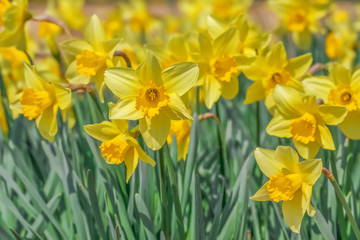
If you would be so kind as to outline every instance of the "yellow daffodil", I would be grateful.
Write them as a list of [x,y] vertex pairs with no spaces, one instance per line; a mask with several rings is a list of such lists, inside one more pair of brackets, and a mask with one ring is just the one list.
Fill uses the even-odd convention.
[[200,54],[197,60],[200,68],[200,75],[198,85],[202,86],[202,92],[204,95],[205,106],[210,109],[213,105],[221,96],[228,99],[232,99],[237,95],[239,88],[239,83],[237,78],[241,71],[243,69],[248,66],[254,59],[253,57],[249,57],[239,54],[237,51],[239,44],[239,40],[237,30],[236,28],[231,28],[211,41],[210,38],[203,34],[199,34]]
[[293,39],[295,43],[299,48],[306,49],[310,47],[312,38],[311,34],[323,31],[319,23],[319,19],[325,16],[328,12],[330,5],[328,2],[323,3],[310,0],[268,0],[268,3],[271,9],[276,13],[279,18],[285,29],[292,32]]
[[105,73],[105,80],[106,84],[113,93],[120,98],[116,105],[110,105],[110,119],[120,119],[135,120],[139,119],[139,129],[147,145],[154,150],[160,149],[165,142],[170,130],[170,120],[192,119],[180,97],[192,88],[198,79],[199,69],[195,63],[187,62],[180,63],[173,65],[162,71],[159,61],[149,50],[145,59],[136,70],[121,67],[115,68],[109,68]]
[[132,134],[128,130],[128,121],[124,120],[113,120],[111,121],[104,121],[98,124],[92,124],[84,126],[85,131],[91,136],[96,139],[101,141],[102,143],[100,146],[102,156],[106,159],[107,163],[112,164],[119,164],[123,162],[125,163],[127,169],[126,178],[127,183],[133,174],[138,164],[138,159],[153,166],[156,164],[154,160],[149,157],[143,150]]
[[1,96],[0,94],[0,128],[1,132],[6,133],[8,132],[8,127],[5,113],[3,107]]
[[291,87],[278,85],[274,90],[274,98],[278,111],[266,128],[268,134],[280,137],[292,138],[294,145],[301,156],[306,159],[315,157],[321,145],[324,149],[335,150],[333,139],[331,133],[326,125],[338,125],[345,119],[347,112],[346,107],[340,106],[335,106],[324,104],[318,106],[316,96],[311,96],[303,95]]
[[106,68],[113,65],[112,61],[113,55],[118,45],[121,43],[122,39],[107,40],[104,30],[98,17],[94,15],[86,27],[84,34],[85,40],[70,40],[62,43],[61,47],[69,54],[75,56],[76,59],[70,64],[66,72],[66,77],[70,83],[76,83],[87,84],[94,81],[101,100],[103,101],[103,96],[102,91],[104,84],[104,72]]
[[256,25],[252,23],[247,20],[246,16],[240,15],[231,21],[225,22],[210,15],[208,15],[206,21],[207,26],[206,30],[209,35],[213,40],[230,28],[234,27],[238,30],[237,32],[239,40],[239,44],[237,47],[237,52],[244,55],[249,56],[255,56],[268,44],[270,39],[270,35],[264,32]]
[[179,162],[181,159],[186,160],[186,157],[189,147],[190,136],[191,122],[190,120],[172,120],[171,123],[170,130],[169,134],[167,138],[167,144],[171,144],[173,139],[173,135],[175,134],[177,146],[177,158]]
[[56,9],[58,12],[57,14],[59,18],[61,18],[65,22],[68,27],[75,29],[82,29],[86,21],[86,17],[83,10],[85,0],[58,0],[58,8]]
[[12,1],[10,6],[8,0],[1,0],[0,3],[0,12],[3,24],[0,25],[4,27],[0,33],[0,47],[7,47],[14,46],[20,50],[26,50],[26,40],[25,31],[24,27],[27,20],[31,19],[32,15],[27,11],[28,4],[27,0],[16,0]]
[[322,99],[326,103],[333,105],[346,107],[348,109],[348,113],[343,122],[339,124],[340,130],[348,137],[352,139],[360,139],[360,70],[357,70],[352,76],[350,71],[340,64],[336,63],[329,68],[329,77],[321,76],[315,76],[304,79],[304,88],[306,93],[314,95]]
[[49,141],[53,141],[54,137],[57,132],[57,113],[59,108],[62,110],[67,110],[71,104],[71,90],[62,86],[59,83],[46,81],[39,76],[33,67],[24,62],[25,68],[25,76],[26,88],[14,99],[19,102],[12,104],[13,108],[19,108],[23,115],[30,120],[35,119],[36,124],[39,131],[42,136]]
[[11,2],[8,1],[10,0],[0,0],[0,26],[4,26],[3,16],[7,9],[11,6]]
[[279,84],[287,85],[300,90],[302,89],[300,78],[304,75],[309,68],[313,60],[311,53],[305,54],[288,60],[286,51],[284,45],[280,42],[272,47],[265,55],[259,55],[250,67],[244,70],[246,77],[255,82],[247,89],[246,96],[244,103],[248,104],[265,99],[265,104],[271,113],[274,107],[273,94],[274,88]]
[[311,204],[312,189],[322,172],[322,163],[320,159],[310,159],[299,162],[299,156],[291,147],[285,146],[279,146],[275,151],[261,148],[257,148],[254,153],[256,161],[260,169],[269,180],[251,197],[252,200],[259,201],[274,201],[276,202],[283,201],[282,206],[282,210],[285,221],[293,232],[300,233],[301,222],[306,211],[311,218],[315,215],[316,211]]

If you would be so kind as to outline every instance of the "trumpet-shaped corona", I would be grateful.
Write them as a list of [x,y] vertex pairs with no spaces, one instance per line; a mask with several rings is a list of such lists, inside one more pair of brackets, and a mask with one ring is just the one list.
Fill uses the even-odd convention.
[[269,197],[275,202],[292,200],[294,196],[294,194],[301,186],[301,177],[299,174],[295,174],[285,175],[281,172],[274,175],[271,175],[267,185],[267,189],[269,193]]
[[80,74],[84,75],[88,77],[95,76],[98,70],[105,66],[106,64],[106,58],[92,51],[84,50],[80,54],[76,56],[76,68],[79,74]]
[[31,88],[27,88],[23,90],[22,95],[20,99],[20,102],[22,106],[22,111],[24,116],[28,118],[30,120],[34,119],[41,115],[42,112],[47,108],[53,104],[53,100],[49,92],[45,91],[35,91],[35,90]]
[[305,10],[303,9],[297,9],[291,12],[290,12],[286,19],[286,23],[287,27],[290,31],[304,31],[304,30],[308,25],[307,14]]
[[315,117],[309,113],[305,113],[303,116],[297,119],[293,120],[292,121],[290,125],[290,131],[294,139],[305,144],[315,141],[316,121]]
[[210,62],[210,71],[213,75],[217,79],[222,82],[230,82],[233,75],[238,73],[237,64],[235,58],[227,55],[223,55],[212,59]]
[[268,87],[269,89],[273,89],[277,84],[287,84],[290,80],[291,76],[289,72],[285,70],[281,70],[272,74],[271,77],[269,77],[267,81]]
[[163,107],[167,106],[168,103],[170,98],[169,97],[166,93],[165,87],[163,86],[158,87],[158,86],[153,83],[149,82],[144,88],[139,89],[139,93],[137,97],[136,98],[136,108],[139,110],[143,111],[147,117],[151,119],[153,117],[159,114],[160,109]]
[[353,111],[358,109],[358,105],[356,97],[350,86],[342,85],[340,85],[330,91],[328,98],[328,102],[333,105],[337,105],[346,106],[348,110],[349,111]]
[[105,142],[102,143],[99,148],[101,149],[102,156],[107,158],[108,159],[108,163],[115,164],[119,164],[123,162],[124,161],[124,157],[127,151],[130,147],[130,145],[124,140],[123,140],[121,135],[118,136],[109,141]]

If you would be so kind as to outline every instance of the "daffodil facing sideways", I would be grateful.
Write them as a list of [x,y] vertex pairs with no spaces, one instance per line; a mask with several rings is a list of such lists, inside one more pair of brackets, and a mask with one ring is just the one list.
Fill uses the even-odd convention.
[[25,78],[26,86],[19,95],[15,96],[14,104],[12,102],[11,108],[16,111],[21,111],[24,117],[28,118],[30,120],[35,120],[38,129],[42,137],[52,142],[57,132],[57,115],[59,107],[63,114],[71,107],[71,90],[56,82],[50,82],[46,81],[39,76],[33,67],[24,62],[25,68]]
[[237,29],[234,26],[223,33],[213,40],[204,34],[199,34],[200,53],[196,61],[199,64],[200,72],[199,80],[197,85],[201,86],[201,90],[204,97],[205,106],[210,109],[221,96],[228,99],[234,98],[237,94],[239,90],[239,85],[238,76],[244,68],[248,67],[256,58],[239,54],[237,51],[239,44]]
[[126,178],[127,183],[133,174],[138,164],[139,159],[144,162],[149,164],[154,167],[156,163],[153,159],[148,156],[142,149],[132,133],[128,131],[128,121],[124,120],[113,120],[111,121],[104,121],[98,124],[91,124],[84,126],[85,131],[91,136],[96,139],[101,141],[102,143],[100,146],[102,156],[106,159],[107,163],[112,164],[121,164],[123,161],[125,164],[127,169]]
[[190,137],[191,121],[189,120],[172,120],[171,123],[170,130],[169,134],[167,138],[167,142],[168,144],[172,144],[173,140],[173,135],[175,135],[176,142],[177,146],[177,160],[180,161],[181,159],[186,160],[186,156],[188,152],[189,147]]
[[292,33],[293,40],[297,47],[303,49],[307,49],[310,47],[312,39],[312,33],[318,33],[324,31],[320,25],[319,20],[326,15],[329,11],[330,4],[329,1],[322,2],[318,1],[310,0],[267,0],[270,7],[277,15],[280,19],[283,28],[288,31]]
[[116,104],[110,104],[110,119],[139,120],[139,128],[145,142],[151,149],[156,150],[160,149],[165,142],[169,133],[171,120],[193,119],[187,111],[186,107],[180,97],[190,90],[195,84],[198,78],[199,70],[195,63],[187,62],[178,63],[171,66],[162,71],[159,61],[150,50],[148,51],[145,60],[140,64],[136,70],[129,68],[120,67],[107,69],[105,73],[105,82],[108,87],[116,96],[120,98]]
[[311,65],[313,60],[311,53],[308,53],[291,59],[287,59],[287,54],[284,46],[282,42],[279,42],[272,47],[268,52],[258,56],[249,68],[244,69],[244,73],[246,77],[254,82],[247,90],[244,103],[248,104],[265,99],[265,103],[269,111],[273,114],[273,110],[275,106],[273,98],[273,90],[278,84],[290,86],[300,91],[302,90],[301,78],[303,77]]
[[325,76],[315,76],[304,79],[304,88],[306,93],[314,95],[328,104],[338,106],[343,106],[348,109],[348,113],[343,122],[339,124],[340,130],[348,137],[352,139],[360,139],[360,74],[360,70],[355,71],[351,76],[351,72],[342,65],[338,63],[335,63],[329,67],[329,77]]
[[0,26],[4,26],[0,32],[0,47],[7,47],[14,46],[18,49],[24,51],[26,50],[26,46],[25,25],[26,21],[32,18],[31,13],[27,11],[28,5],[28,0],[15,0],[10,3],[8,0],[0,0]]
[[343,106],[335,106],[327,104],[321,104],[319,107],[315,96],[303,95],[291,87],[278,85],[274,90],[274,98],[278,111],[268,125],[266,130],[269,135],[280,137],[292,138],[294,144],[298,152],[303,158],[307,159],[315,157],[318,152],[320,147],[331,150],[335,150],[333,139],[331,133],[326,125],[337,125],[343,122],[347,114],[347,108]]
[[89,82],[94,82],[101,101],[103,101],[103,95],[102,91],[104,86],[104,71],[109,67],[114,66],[112,61],[114,53],[119,45],[122,41],[122,39],[107,40],[106,35],[99,19],[96,15],[93,15],[90,21],[84,31],[84,40],[74,39],[76,40],[70,40],[62,43],[61,46],[64,51],[70,55],[75,56],[75,60],[70,63],[66,72],[66,78],[70,83],[79,84],[89,84]]
[[282,210],[285,221],[292,231],[296,233],[300,233],[301,223],[306,211],[311,218],[315,215],[316,211],[311,204],[312,189],[322,172],[322,163],[320,159],[310,159],[299,162],[299,156],[291,147],[285,146],[279,146],[276,150],[272,150],[257,148],[254,153],[256,161],[260,169],[269,180],[249,199],[256,201],[273,201],[278,202],[283,201],[282,206]]

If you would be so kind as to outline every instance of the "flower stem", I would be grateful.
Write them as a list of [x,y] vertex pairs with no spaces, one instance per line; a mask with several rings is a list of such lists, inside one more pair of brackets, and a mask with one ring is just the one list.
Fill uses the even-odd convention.
[[257,102],[256,103],[256,135],[257,133],[256,138],[256,144],[258,148],[260,145],[260,105],[259,101]]
[[356,223],[354,216],[353,216],[350,208],[344,197],[339,185],[334,176],[329,170],[323,167],[322,171],[325,176],[329,179],[332,185],[333,186],[338,198],[339,199],[341,204],[344,209],[355,235],[357,239],[360,239],[360,231],[358,226]]
[[164,154],[163,149],[162,147],[159,151],[159,155],[160,175],[160,191],[161,205],[162,225],[166,240],[168,235],[169,237],[168,231],[167,220],[166,209],[167,205],[166,188],[165,170],[164,159]]

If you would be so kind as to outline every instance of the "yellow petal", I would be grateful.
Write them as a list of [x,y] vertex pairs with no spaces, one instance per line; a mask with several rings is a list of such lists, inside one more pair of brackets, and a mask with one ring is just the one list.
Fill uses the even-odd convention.
[[139,93],[139,89],[143,87],[143,86],[138,80],[136,74],[134,70],[130,68],[116,67],[117,68],[113,67],[114,68],[108,68],[105,72],[105,76],[104,80],[107,86],[114,94],[120,98],[124,98],[130,96],[137,96]]
[[161,148],[165,142],[169,133],[170,129],[170,123],[171,121],[167,117],[160,113],[160,114],[156,116],[151,119],[145,117],[139,120],[139,123],[140,131],[145,142],[147,146],[151,148],[153,150],[157,150]]
[[312,186],[306,183],[303,183],[302,187],[303,197],[303,206],[307,208],[308,209],[306,209],[309,216],[312,217],[315,215],[316,211],[312,205],[311,204]]
[[322,172],[322,163],[321,159],[309,159],[311,160],[307,160],[300,162],[298,166],[300,171],[303,175],[302,175],[308,185],[314,185],[320,176]]
[[215,56],[228,55],[226,54],[236,53],[236,50],[239,45],[239,39],[237,35],[237,29],[235,28],[230,28],[230,29],[226,31],[218,37],[213,41],[213,52]]
[[83,40],[79,40],[75,39],[77,40],[69,40],[61,43],[61,47],[67,54],[75,56],[81,54],[84,50],[93,51],[93,49],[91,45],[85,41]]
[[300,117],[301,115],[299,112],[303,104],[302,103],[302,97],[299,92],[294,89],[293,88],[281,85],[277,85],[274,90],[273,93],[274,100],[280,112],[285,116],[292,117],[290,118]]
[[66,79],[71,83],[76,84],[88,84],[90,81],[90,77],[86,77],[85,75],[81,74],[78,73],[76,66],[76,61],[73,61],[68,67],[65,74],[66,75]]
[[307,208],[308,207],[303,207],[304,203],[303,202],[303,195],[301,190],[298,190],[294,195],[293,199],[292,200],[284,201],[282,205],[282,209],[284,218],[286,222],[292,231],[296,233],[300,233],[301,222]]
[[136,150],[138,154],[140,160],[144,162],[149,164],[154,167],[156,163],[154,160],[145,153],[137,141],[133,138],[128,136],[127,138],[126,136],[126,141],[135,147]]
[[36,118],[36,124],[39,131],[42,137],[43,137],[49,141],[52,142],[57,132],[57,121],[56,114],[57,116],[58,106],[54,105],[44,110],[38,118]]
[[256,201],[271,201],[271,199],[269,197],[269,193],[267,189],[267,186],[268,182],[267,182],[249,199]]
[[101,47],[101,43],[107,40],[106,35],[99,18],[95,15],[93,15],[90,20],[90,21],[85,28],[84,32],[84,36],[85,40],[89,42],[97,51],[102,50]]
[[178,63],[173,65],[169,67],[163,71],[162,76],[165,88],[168,93],[175,93],[180,96],[184,95],[187,92],[194,86],[198,79],[199,73],[199,69],[196,63],[189,62]]
[[321,104],[323,105],[319,106],[319,112],[321,116],[327,125],[337,125],[344,121],[345,117],[346,117],[348,112],[346,107],[340,106],[334,106],[326,104]]
[[286,66],[287,62],[287,56],[285,48],[282,42],[279,42],[274,45],[273,46],[266,56],[269,66],[274,69],[282,69]]
[[331,90],[331,89],[335,88],[335,86],[334,82],[330,80],[331,79],[326,76],[314,76],[306,78],[302,81],[304,89],[304,90],[306,94],[313,95],[319,98],[323,99],[324,102],[327,102],[329,94]]
[[144,85],[145,85],[150,81],[158,86],[164,85],[161,76],[161,69],[160,62],[150,50],[147,50],[145,60],[140,64],[136,70],[136,72],[138,75],[139,81]]
[[180,60],[185,62],[187,60],[189,53],[186,47],[186,41],[183,35],[173,35],[169,40],[168,44],[168,48],[172,55],[176,56],[176,58]]
[[36,73],[34,67],[25,62],[23,62],[25,68],[24,72],[25,80],[27,87],[32,88],[36,91],[42,91],[46,90],[44,88],[43,81],[40,76]]
[[340,130],[348,137],[355,140],[360,139],[360,111],[358,110],[354,111],[350,111],[347,115],[343,122],[340,124],[339,125]]
[[313,61],[312,55],[311,53],[307,53],[307,54],[302,55],[288,60],[288,63],[285,69],[289,71],[292,76],[298,78],[302,77],[308,70],[311,65]]
[[207,15],[206,20],[207,28],[207,32],[210,36],[213,40],[214,39],[224,32],[227,28],[227,24],[221,20],[214,17],[210,15]]
[[255,82],[251,85],[249,87],[246,92],[246,95],[245,99],[244,104],[248,104],[259,101],[263,100],[265,97],[265,90],[263,86],[262,81],[253,81]]
[[61,110],[64,110],[70,107],[71,105],[71,91],[70,89],[65,87],[58,83],[54,82],[53,82],[55,94],[56,94],[56,100]]
[[350,85],[351,79],[351,72],[346,68],[342,65],[338,63],[335,63],[331,65],[329,69],[329,76],[336,85],[342,84],[346,85]]
[[230,82],[224,82],[222,86],[222,92],[221,96],[227,99],[232,99],[236,96],[239,91],[239,81],[237,77],[238,76],[233,76]]
[[315,157],[319,151],[320,145],[318,142],[310,142],[307,144],[302,143],[293,139],[293,142],[300,156],[304,158],[305,159],[310,159]]
[[109,141],[114,138],[123,133],[123,132],[119,130],[117,126],[113,123],[109,121],[104,121],[98,124],[93,124],[85,125],[84,128],[87,133],[94,138],[101,141],[101,142],[105,142]]
[[299,157],[297,153],[293,149],[292,147],[286,146],[278,146],[275,153],[275,157],[276,161],[285,166],[285,167],[282,171],[286,174],[292,173],[296,173],[298,170]]
[[308,30],[306,30],[301,32],[295,31],[293,31],[292,34],[293,40],[296,46],[301,49],[304,50],[306,50],[310,48],[312,40],[312,36],[310,31]]
[[130,178],[133,174],[138,164],[138,159],[139,157],[137,152],[134,147],[130,147],[127,151],[124,157],[124,161],[127,169],[126,172],[126,180],[127,184]]
[[144,116],[144,112],[140,110],[136,109],[136,99],[133,97],[127,97],[129,98],[124,98],[119,100],[116,104],[109,104],[109,118],[112,119],[117,119],[136,120],[141,118]]
[[203,81],[204,81],[203,85],[204,95],[204,100],[205,104],[208,109],[211,109],[214,103],[220,98],[222,89],[221,90],[222,87],[220,83],[215,78],[215,77],[209,74],[206,74],[204,77]]
[[102,69],[100,69],[93,78],[94,82],[95,82],[95,86],[96,90],[99,95],[99,98],[102,104],[104,102],[103,91],[103,89],[105,86],[104,78],[105,68]]
[[324,149],[335,150],[335,148],[332,136],[328,128],[325,124],[318,124],[317,126],[319,130],[321,144]]
[[350,86],[351,86],[351,87],[354,91],[359,93],[360,91],[360,69],[357,70],[353,73]]
[[271,71],[269,68],[268,63],[264,57],[260,56],[258,56],[255,62],[254,62],[247,68],[243,70],[244,73],[247,78],[253,81],[263,81],[267,79],[271,73]]
[[164,113],[168,118],[173,120],[192,119],[191,115],[189,114],[186,107],[184,103],[178,95],[174,93],[170,94],[169,93],[170,101],[167,103],[169,104],[162,109],[162,110]]
[[208,61],[210,60],[213,54],[213,50],[212,46],[211,41],[207,36],[201,33],[199,33],[198,39],[199,37],[200,53],[200,58],[204,61]]
[[266,128],[267,133],[274,136],[281,137],[291,138],[292,136],[290,129],[291,120],[285,119],[279,114],[276,114],[270,122]]

